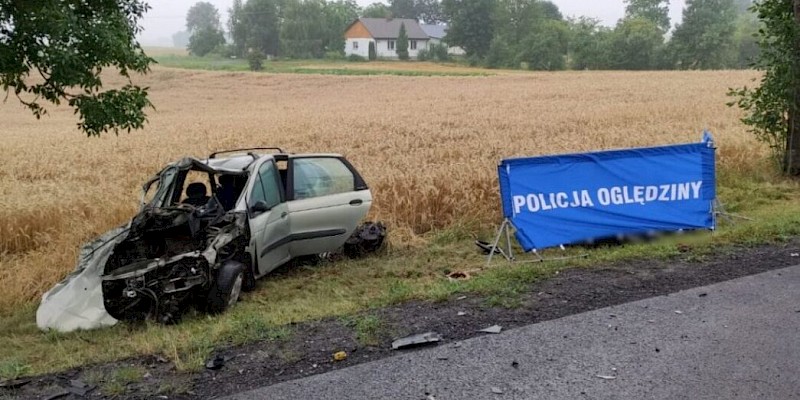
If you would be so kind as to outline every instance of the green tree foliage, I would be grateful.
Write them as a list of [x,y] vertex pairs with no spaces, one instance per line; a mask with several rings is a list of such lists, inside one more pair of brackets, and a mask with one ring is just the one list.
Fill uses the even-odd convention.
[[762,25],[758,35],[760,50],[755,66],[763,72],[759,87],[732,90],[730,94],[739,98],[729,105],[735,104],[747,112],[742,120],[759,139],[768,144],[782,165],[782,170],[789,175],[800,175],[800,0],[759,0],[753,7]]
[[263,63],[265,56],[260,50],[254,49],[248,53],[248,64],[251,71],[259,71],[263,69]]
[[338,0],[336,1],[329,1],[326,5],[325,9],[326,23],[326,31],[323,40],[323,45],[328,52],[339,51],[342,55],[345,46],[344,31],[352,22],[358,18],[360,9],[355,0]]
[[447,20],[443,12],[441,3],[437,0],[417,0],[415,4],[416,17],[428,24],[437,24],[446,22]]
[[232,6],[229,10],[229,17],[227,25],[228,31],[233,44],[234,53],[238,56],[244,56],[246,52],[247,30],[244,23],[243,4],[242,0],[234,0]]
[[495,34],[493,17],[496,6],[496,0],[442,0],[444,14],[450,22],[445,41],[452,46],[459,46],[464,49],[470,58],[483,58],[488,52]]
[[199,2],[195,4],[188,10],[186,18],[186,25],[187,29],[190,33],[196,31],[210,29],[220,30],[219,15],[217,8],[208,2]]
[[368,58],[371,62],[377,59],[377,55],[376,50],[375,43],[374,41],[370,41],[368,47]]
[[326,6],[325,0],[305,0],[299,1],[285,1],[283,9],[283,22],[280,33],[281,54],[286,57],[295,58],[320,58],[326,53],[325,43],[328,29],[327,23]]
[[225,39],[220,26],[218,9],[208,2],[198,2],[189,9],[186,19],[186,26],[191,35],[187,47],[191,54],[199,56],[204,56],[219,46],[225,44]]
[[597,19],[583,17],[576,19],[569,20],[570,34],[569,52],[570,68],[578,70],[591,70],[606,69],[610,67],[609,57],[610,41],[613,32],[608,28],[603,27]]
[[389,0],[389,7],[391,14],[393,18],[405,18],[416,19],[418,18],[416,5],[414,0]]
[[738,59],[734,42],[734,34],[736,30],[737,9],[734,0],[687,0],[687,6],[683,12],[683,22],[676,27],[670,45],[671,49],[680,68],[691,69],[714,69],[727,68],[735,65]]
[[396,52],[399,59],[404,60],[408,60],[409,58],[408,45],[409,47],[408,37],[406,31],[405,24],[401,23],[399,32],[398,37],[396,43]]
[[[90,136],[111,130],[141,128],[147,120],[144,109],[152,106],[147,97],[147,89],[131,84],[130,73],[146,73],[152,60],[144,52],[135,37],[141,30],[138,23],[148,8],[144,2],[135,0],[97,1],[68,0],[58,1],[30,1],[0,0],[0,85],[8,92],[13,92],[24,105],[38,118],[47,113],[42,102],[58,104],[65,100],[79,116],[78,127]],[[128,79],[128,84],[118,89],[102,90],[101,71],[111,69]]]
[[735,67],[740,68],[749,68],[757,58],[759,53],[759,48],[757,36],[761,26],[760,22],[754,13],[745,11],[737,17],[736,28],[733,41],[737,55],[737,59]]
[[512,57],[501,64],[514,67],[525,66],[530,69],[545,70],[556,70],[565,68],[565,58],[568,44],[569,28],[558,9],[550,1],[532,0],[499,0],[494,14],[496,28],[499,40],[494,41],[496,47],[493,58],[504,52],[502,47],[507,47]]
[[200,28],[202,29],[195,30],[190,37],[187,47],[190,53],[190,54],[202,57],[216,49],[217,47],[225,44],[225,39],[222,31],[210,28]]
[[279,5],[278,0],[247,0],[244,6],[241,14],[245,32],[245,47],[252,50],[259,50],[266,55],[278,56],[280,48],[280,26]]
[[389,7],[383,3],[377,2],[369,5],[364,8],[361,13],[361,16],[367,18],[388,18],[392,16],[392,13]]
[[669,5],[669,0],[625,0],[626,5],[625,18],[643,18],[649,20],[659,27],[663,34],[670,30]]
[[660,28],[651,20],[640,17],[621,19],[610,36],[608,46],[609,56],[609,67],[613,69],[632,70],[646,70],[658,68],[664,51],[664,38]]

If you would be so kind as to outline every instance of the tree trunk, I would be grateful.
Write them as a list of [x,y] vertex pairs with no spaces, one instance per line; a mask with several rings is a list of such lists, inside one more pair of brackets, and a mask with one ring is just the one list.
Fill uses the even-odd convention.
[[[795,52],[791,60],[792,64],[792,104],[790,104],[786,149],[785,170],[789,175],[795,176],[800,175],[800,34],[796,34],[794,39],[795,41]],[[800,0],[793,0],[793,7],[796,30],[800,30]]]

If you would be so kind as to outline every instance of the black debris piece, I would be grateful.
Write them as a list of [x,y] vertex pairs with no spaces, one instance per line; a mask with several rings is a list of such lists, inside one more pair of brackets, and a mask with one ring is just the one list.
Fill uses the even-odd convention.
[[351,258],[357,258],[372,253],[376,252],[382,247],[386,234],[386,228],[384,224],[380,222],[373,222],[369,221],[356,228],[351,236],[347,240],[344,245],[344,254]]
[[205,367],[210,370],[218,370],[222,368],[225,364],[226,360],[222,354],[216,354],[209,358],[206,363]]

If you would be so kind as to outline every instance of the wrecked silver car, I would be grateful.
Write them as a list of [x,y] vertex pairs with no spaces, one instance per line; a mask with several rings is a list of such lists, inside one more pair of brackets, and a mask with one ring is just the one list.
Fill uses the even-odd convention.
[[385,229],[379,225],[356,229],[372,204],[371,192],[359,173],[343,156],[335,154],[289,154],[278,148],[254,148],[214,153],[204,160],[185,158],[167,166],[143,186],[142,208],[127,226],[111,232],[83,248],[76,271],[44,295],[36,317],[39,328],[61,330],[88,329],[112,324],[118,320],[154,320],[165,323],[176,322],[189,306],[213,313],[221,313],[237,301],[241,292],[254,289],[256,280],[293,258],[343,250],[347,253],[358,253],[365,248],[364,237],[372,248],[383,240]]

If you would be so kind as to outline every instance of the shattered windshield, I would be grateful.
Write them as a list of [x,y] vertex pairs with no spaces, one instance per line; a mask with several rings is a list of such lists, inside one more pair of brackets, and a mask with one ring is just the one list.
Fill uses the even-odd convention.
[[[173,184],[178,172],[178,167],[171,166],[163,170],[157,178],[147,183],[144,188],[143,197],[143,205],[151,207],[163,207],[171,196]],[[148,193],[155,182],[159,183],[151,199]],[[145,200],[150,198],[150,200]]]

